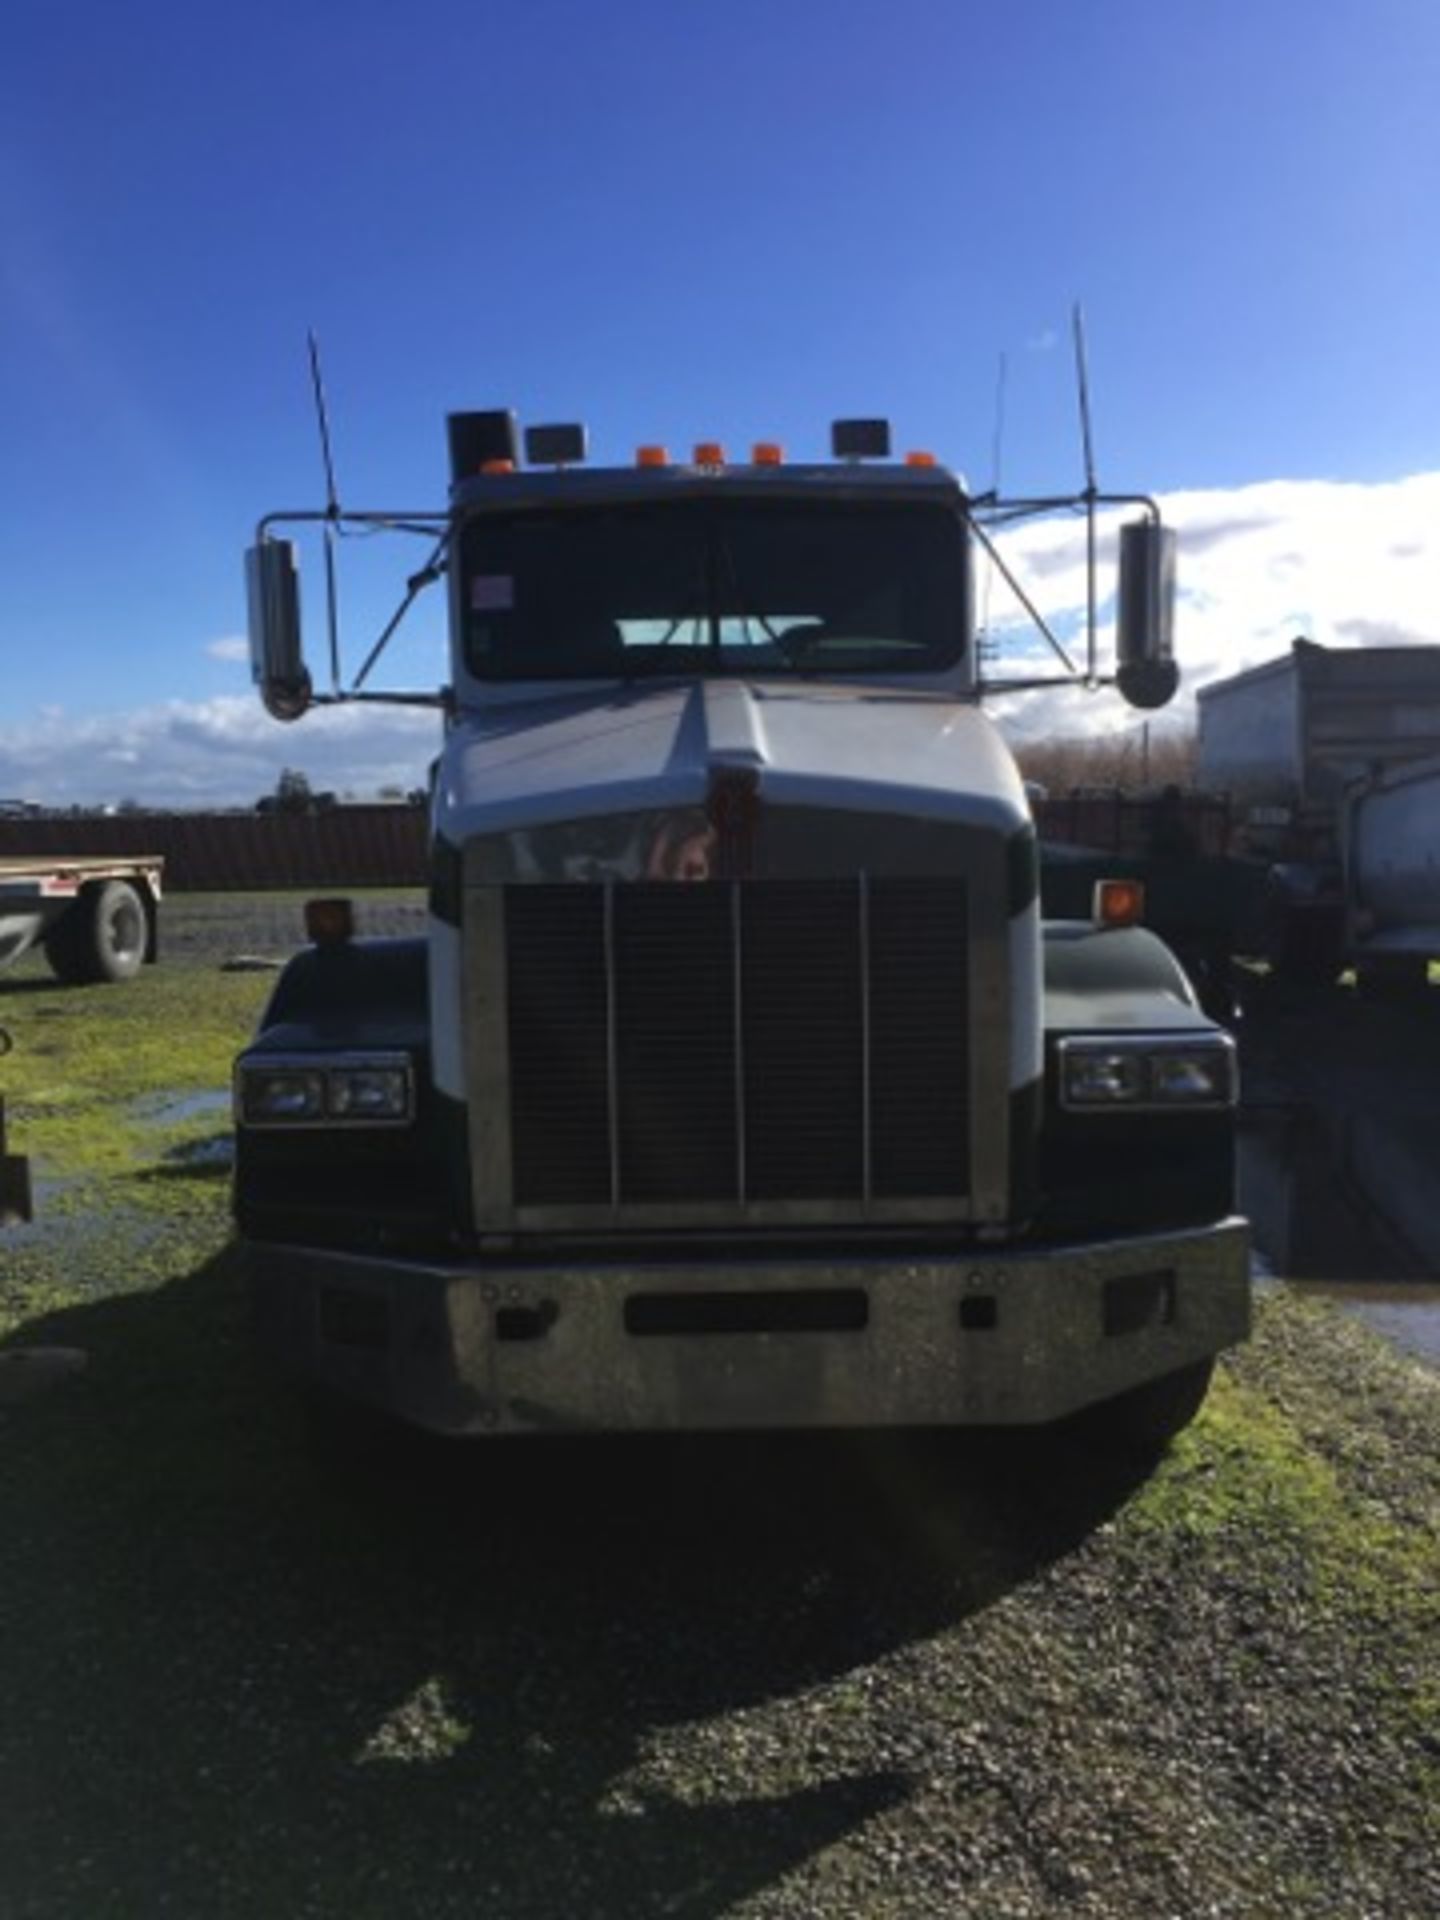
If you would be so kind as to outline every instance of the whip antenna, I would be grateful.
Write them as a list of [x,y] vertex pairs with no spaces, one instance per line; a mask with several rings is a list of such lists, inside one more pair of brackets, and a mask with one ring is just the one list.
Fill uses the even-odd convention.
[[[1007,376],[1007,358],[1002,350],[998,360],[995,398],[990,487],[993,495],[998,499],[1002,484],[1002,456]],[[995,571],[994,562],[989,562],[986,568],[980,622],[980,645],[990,646],[989,624],[991,600]]]
[[327,406],[321,369],[318,341],[313,330],[307,330],[307,337],[312,389],[315,404],[326,484],[326,501],[323,543],[327,596],[327,621],[332,692],[338,694],[340,689],[339,631],[335,544],[341,511],[334,467]]
[[1083,313],[1078,300],[1072,308],[1072,324],[1085,479],[1087,571],[1087,640],[1086,673],[1087,684],[1093,689],[1097,683],[1096,660],[1096,588],[1097,570],[1095,511],[1097,496]]

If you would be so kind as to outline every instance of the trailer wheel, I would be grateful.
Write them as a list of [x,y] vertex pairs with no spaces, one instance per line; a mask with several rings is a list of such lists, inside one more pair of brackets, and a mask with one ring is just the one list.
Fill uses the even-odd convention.
[[72,906],[52,928],[45,941],[46,958],[57,977],[68,985],[126,981],[134,976],[143,964],[148,942],[148,922],[144,903],[135,887],[117,879],[83,889]]
[[1208,1394],[1215,1362],[1207,1359],[1145,1384],[1090,1409],[1078,1416],[1087,1436],[1106,1449],[1133,1457],[1158,1458],[1174,1437],[1194,1420]]

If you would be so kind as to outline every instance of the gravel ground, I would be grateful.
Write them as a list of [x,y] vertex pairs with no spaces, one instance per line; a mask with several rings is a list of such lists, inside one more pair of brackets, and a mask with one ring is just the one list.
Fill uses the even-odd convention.
[[205,1320],[234,1335],[222,1259],[124,1310],[146,1321],[148,1361],[117,1374],[114,1340],[90,1309],[57,1316],[46,1335],[92,1353],[85,1376],[8,1416],[0,1495],[12,1566],[0,1612],[7,1667],[0,1779],[22,1851],[7,1847],[0,1907],[7,1917],[81,1914],[516,1915],[1416,1916],[1440,1910],[1440,1663],[1434,1607],[1437,1391],[1348,1326],[1277,1299],[1213,1411],[1151,1482],[1080,1448],[994,1439],[659,1443],[445,1449],[387,1443],[342,1465],[308,1454],[293,1411],[254,1379],[241,1399],[203,1351],[179,1393],[167,1363]]

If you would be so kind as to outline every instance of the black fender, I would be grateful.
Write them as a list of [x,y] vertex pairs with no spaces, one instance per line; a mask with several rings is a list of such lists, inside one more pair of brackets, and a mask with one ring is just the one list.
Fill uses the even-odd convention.
[[264,1052],[295,1048],[406,1047],[423,1050],[428,1060],[430,1023],[426,939],[419,937],[354,940],[302,949],[285,965],[260,1019],[256,1043]]
[[1057,1041],[1065,1034],[1173,1033],[1178,1037],[1219,1031],[1200,1006],[1187,974],[1167,944],[1143,927],[1101,929],[1088,922],[1048,922],[1043,925],[1045,1067],[1038,1143],[1035,1223],[1042,1237],[1108,1237],[1212,1223],[1232,1212],[1234,1195],[1234,1114],[1226,1109],[1186,1113],[1066,1112],[1058,1099]]
[[1064,921],[1043,924],[1043,1023],[1047,1033],[1080,1031],[1210,1029],[1215,1025],[1201,1010],[1191,982],[1173,951],[1146,927],[1098,928],[1088,922]]
[[280,975],[240,1065],[273,1055],[404,1050],[414,1062],[417,1101],[413,1124],[403,1128],[347,1128],[343,1123],[292,1128],[240,1127],[237,1139],[234,1195],[238,1225],[247,1238],[422,1253],[450,1246],[469,1220],[468,1145],[465,1106],[436,1092],[431,1071],[427,941],[416,938],[355,940],[304,949],[291,959]]

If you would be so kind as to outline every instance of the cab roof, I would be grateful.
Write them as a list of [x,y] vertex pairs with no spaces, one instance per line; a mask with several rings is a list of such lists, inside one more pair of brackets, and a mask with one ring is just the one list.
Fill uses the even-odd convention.
[[773,498],[889,502],[910,498],[964,507],[966,496],[962,480],[953,471],[938,464],[924,466],[834,462],[807,464],[697,466],[689,463],[666,466],[541,468],[479,473],[456,481],[451,490],[452,508],[460,513],[498,511],[528,507],[672,501],[687,498]]

